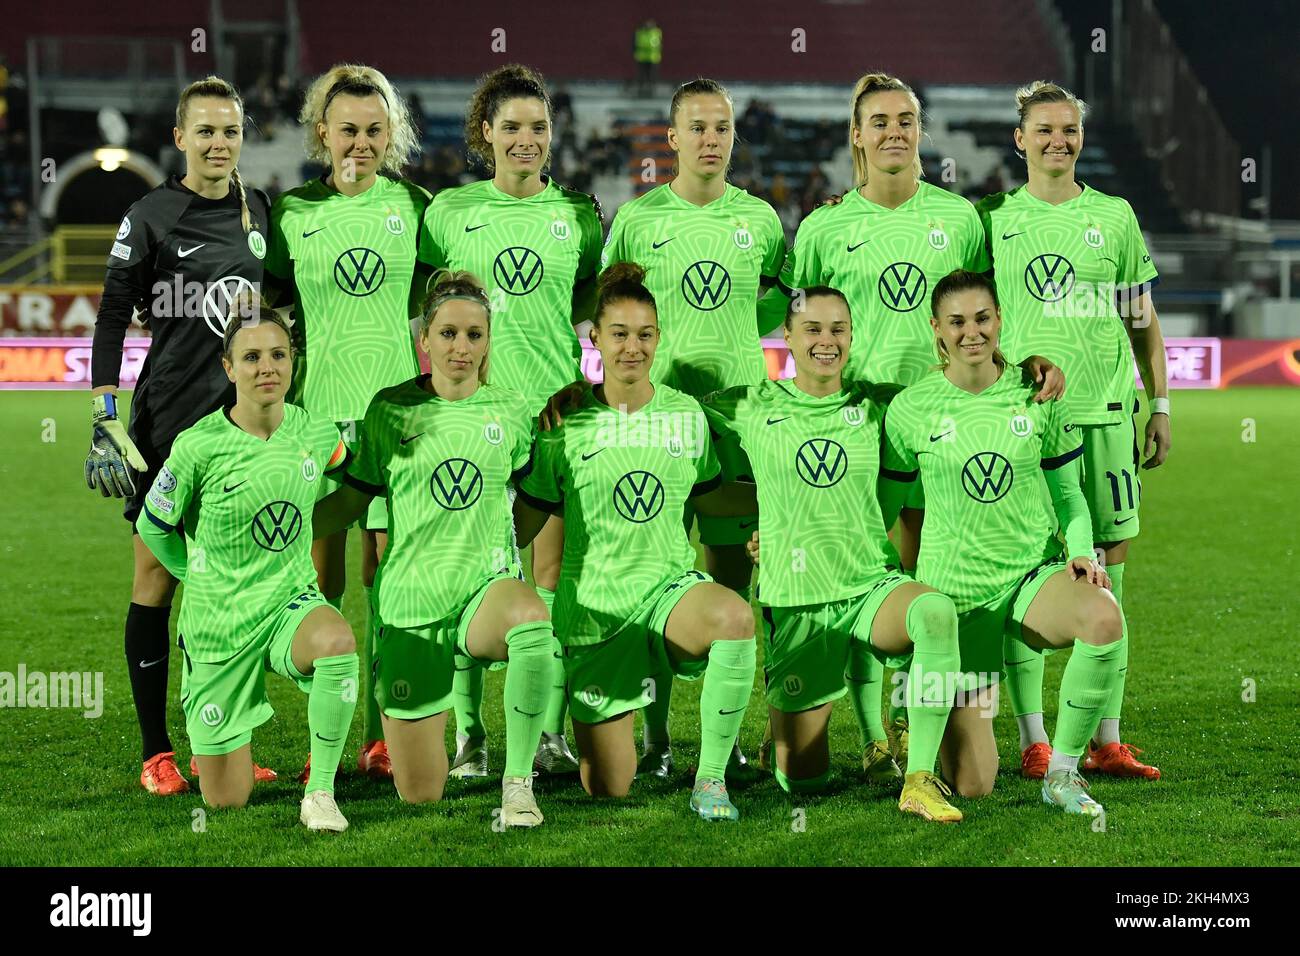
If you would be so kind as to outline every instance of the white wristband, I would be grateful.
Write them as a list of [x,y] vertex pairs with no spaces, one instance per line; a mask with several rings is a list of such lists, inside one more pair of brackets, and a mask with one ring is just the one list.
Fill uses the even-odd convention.
[[1151,399],[1150,410],[1151,414],[1159,414],[1170,415],[1170,401],[1168,397],[1158,397]]

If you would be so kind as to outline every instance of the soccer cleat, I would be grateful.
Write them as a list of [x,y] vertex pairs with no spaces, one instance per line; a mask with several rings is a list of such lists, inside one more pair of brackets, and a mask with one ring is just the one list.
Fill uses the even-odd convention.
[[708,778],[704,778],[696,781],[690,800],[690,807],[705,821],[735,821],[739,819],[739,810],[730,802],[724,781]]
[[1162,774],[1157,767],[1144,764],[1137,760],[1136,754],[1144,752],[1129,744],[1113,742],[1096,749],[1090,741],[1087,755],[1083,763],[1083,769],[1118,777],[1133,777],[1152,780],[1159,780]]
[[751,783],[757,781],[760,775],[760,769],[747,759],[737,742],[733,747],[726,770],[726,778],[734,783]]
[[947,798],[952,796],[952,790],[935,775],[927,771],[919,771],[906,775],[899,803],[899,809],[904,812],[916,814],[929,821],[945,823],[960,822],[963,818],[961,811],[949,803]]
[[456,736],[457,751],[449,771],[449,776],[459,779],[481,778],[489,776],[488,758],[485,738],[472,741],[458,732]]
[[1088,784],[1076,770],[1059,769],[1046,775],[1041,788],[1042,799],[1044,803],[1064,809],[1066,813],[1085,815],[1091,817],[1102,816],[1104,812],[1102,806],[1087,794]]
[[646,748],[637,765],[637,775],[647,775],[656,777],[660,779],[666,779],[674,772],[674,765],[670,745],[663,745],[662,747],[652,746]]
[[1021,757],[1021,775],[1028,779],[1045,779],[1052,754],[1052,748],[1050,744],[1043,742],[1036,742],[1023,751]]
[[909,735],[907,718],[901,716],[894,719],[886,730],[890,752],[899,768],[906,767],[907,763]]
[[148,792],[164,796],[185,793],[190,790],[190,785],[180,772],[175,760],[174,752],[160,752],[144,762],[140,779],[141,784]]
[[579,769],[578,761],[571,751],[565,738],[561,735],[543,733],[534,758],[534,771],[539,774],[552,775],[565,775],[577,773]]
[[890,753],[887,742],[883,741],[872,741],[870,745],[864,749],[862,760],[863,769],[869,782],[894,786],[902,783],[904,775]]
[[[310,776],[311,766],[311,758],[309,753],[303,769],[297,778],[297,782],[304,785],[308,782]],[[336,768],[335,776],[336,782],[342,771],[342,766]]]
[[393,776],[390,759],[385,741],[377,740],[364,745],[358,754],[357,765],[358,771],[375,780],[392,780]]
[[[278,777],[278,773],[270,768],[264,768],[253,762],[254,779],[255,783],[262,783],[275,781]],[[191,775],[197,778],[200,774],[196,756],[192,755],[190,765]]]
[[315,790],[305,795],[301,803],[300,820],[309,830],[318,831],[343,832],[348,828],[348,823],[339,810],[332,794],[323,790]]
[[505,826],[529,828],[538,826],[544,822],[544,818],[536,802],[533,792],[533,780],[536,774],[523,777],[504,777],[502,785],[501,820]]

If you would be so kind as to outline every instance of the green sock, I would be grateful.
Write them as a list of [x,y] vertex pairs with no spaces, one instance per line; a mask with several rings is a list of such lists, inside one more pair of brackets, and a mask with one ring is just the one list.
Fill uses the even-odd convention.
[[907,632],[914,644],[913,662],[909,673],[907,699],[908,703],[909,745],[907,774],[922,771],[933,772],[941,742],[955,697],[956,676],[960,669],[957,614],[952,600],[939,592],[927,592],[914,599],[908,608],[905,619]]
[[896,670],[892,678],[891,692],[888,696],[888,720],[891,725],[899,718],[906,720],[907,716],[906,689],[907,678],[911,667],[911,658],[909,657],[904,665]]
[[653,700],[642,709],[643,727],[643,744],[647,747],[664,747],[670,743],[669,726],[669,713],[671,702],[673,676],[671,670],[665,669],[648,675],[653,687]]
[[787,777],[778,767],[774,767],[774,776],[780,787],[788,794],[818,792],[825,789],[830,777],[830,769],[815,778],[793,780]]
[[365,695],[365,704],[362,741],[363,746],[373,741],[385,739],[378,701],[373,684],[373,662],[376,657],[376,646],[380,624],[378,614],[377,599],[372,586],[363,586],[366,600],[366,627],[365,631],[366,667],[368,691]]
[[[359,678],[359,658],[355,652],[351,654],[320,658],[315,661],[307,708],[310,737],[311,769],[305,792],[324,790],[332,794],[334,790],[334,778],[342,756],[348,732],[356,706],[355,691]],[[343,693],[350,680],[353,691],[348,694]]]
[[509,665],[506,671],[504,698],[506,733],[506,757],[504,775],[508,777],[527,777],[533,772],[533,762],[546,717],[547,703],[553,684],[553,665],[560,648],[550,621],[533,621],[511,628],[505,636],[508,652]]
[[483,740],[487,735],[481,716],[485,668],[477,662],[458,653],[454,656],[453,695],[453,705],[457,732],[473,740]]
[[[546,733],[563,736],[565,732],[565,720],[567,713],[567,698],[562,653],[558,649],[554,658],[552,683],[548,698],[544,729]],[[548,615],[552,615],[555,596],[555,591],[537,586],[535,590],[548,611]]]
[[325,597],[328,603],[341,613],[345,594],[341,593],[335,597]]
[[[1121,715],[1125,689],[1126,676],[1129,662],[1129,648],[1127,624],[1125,620],[1121,654],[1116,677],[1111,686],[1109,698],[1099,717],[1118,720]],[[1125,566],[1122,562],[1105,568],[1112,581],[1111,592],[1120,606],[1121,616],[1124,617],[1123,602],[1123,581]]]
[[1045,654],[1025,644],[1018,635],[1011,635],[1010,630],[1003,636],[1003,660],[1006,689],[1010,699],[1014,716],[1018,718],[1028,714],[1039,714],[1043,713],[1042,689],[1045,667]]
[[884,666],[873,652],[868,640],[855,639],[850,642],[847,666],[844,675],[847,690],[858,724],[863,750],[873,741],[887,739],[881,717],[881,694],[883,682]]
[[1121,659],[1125,654],[1126,637],[1117,642],[1098,647],[1075,639],[1073,653],[1065,668],[1060,687],[1057,721],[1052,746],[1054,751],[1073,757],[1081,756],[1098,722],[1116,679]]
[[756,643],[752,638],[741,640],[715,640],[710,647],[700,700],[701,733],[700,756],[696,780],[709,779],[724,780],[727,764],[742,724],[752,690],[756,663]]

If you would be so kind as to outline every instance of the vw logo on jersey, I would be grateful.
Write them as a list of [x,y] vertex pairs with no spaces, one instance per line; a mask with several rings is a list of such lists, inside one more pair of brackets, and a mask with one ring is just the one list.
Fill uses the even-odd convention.
[[396,236],[401,236],[405,230],[405,224],[400,215],[394,213],[386,217],[385,224],[385,228],[392,234]]
[[302,514],[293,503],[281,500],[271,502],[258,511],[252,520],[251,531],[254,542],[264,549],[275,552],[283,552],[298,538],[302,528]]
[[378,290],[382,285],[386,275],[386,267],[382,257],[376,252],[366,247],[354,247],[343,252],[335,262],[333,272],[334,279],[339,289],[347,294],[357,297],[367,296]]
[[1033,421],[1027,416],[1022,414],[1018,414],[1011,419],[1009,425],[1011,431],[1016,437],[1023,438],[1029,437],[1032,433],[1034,428]]
[[482,471],[472,462],[463,458],[453,458],[442,461],[434,470],[430,480],[430,489],[435,502],[446,510],[457,511],[466,509],[473,505],[481,496],[483,484]]
[[924,302],[928,287],[928,282],[922,269],[911,262],[899,261],[888,266],[882,271],[877,284],[879,297],[882,303],[894,312],[910,312]]
[[200,713],[200,720],[207,726],[212,727],[216,727],[221,724],[224,719],[224,713],[221,707],[214,703],[208,703],[201,708]]
[[247,239],[247,243],[250,250],[258,259],[264,259],[266,252],[266,241],[262,234],[256,230],[251,230],[248,235]]
[[116,240],[120,241],[124,239],[129,235],[131,228],[129,217],[124,217],[120,224],[119,228],[116,234]]
[[399,701],[404,701],[408,699],[411,691],[409,683],[407,681],[399,679],[390,685],[390,693],[394,700]]
[[802,692],[803,686],[801,678],[798,675],[792,674],[785,677],[782,685],[785,692],[788,696],[795,697],[799,696]]
[[743,226],[736,229],[733,235],[733,240],[738,248],[742,250],[747,250],[751,248],[753,244],[753,239],[752,235],[748,229]]
[[238,301],[246,303],[252,300],[248,297],[256,291],[252,283],[241,276],[234,275],[223,277],[208,285],[203,298],[203,315],[206,324],[215,335],[222,337],[229,322],[232,304]]
[[806,441],[798,448],[796,455],[796,473],[806,484],[820,488],[829,488],[838,483],[846,474],[848,465],[847,455],[842,445],[831,439],[819,438]]
[[725,267],[719,263],[711,260],[701,260],[690,265],[684,273],[681,282],[681,291],[684,298],[689,304],[701,311],[713,311],[725,303],[729,297],[732,285],[731,277]]
[[865,414],[860,406],[849,406],[842,409],[842,416],[845,424],[851,427],[859,427],[865,420]]
[[516,246],[507,248],[497,255],[493,265],[493,275],[496,285],[511,295],[521,296],[530,293],[540,285],[544,272],[543,262],[539,255],[527,247]]
[[318,474],[318,468],[314,458],[308,456],[304,458],[301,468],[302,476],[305,481],[310,482],[314,481]]
[[942,228],[937,227],[930,230],[928,237],[928,243],[935,251],[943,251],[949,245],[949,238]]
[[589,707],[594,709],[599,707],[603,703],[605,698],[602,687],[593,684],[585,686],[579,693],[580,699]]
[[550,228],[551,235],[558,241],[568,241],[570,233],[570,228],[568,223],[562,220],[557,219],[552,221]]
[[484,428],[484,438],[489,444],[496,445],[500,445],[503,439],[503,431],[499,423],[495,422],[488,422]]
[[1092,225],[1087,228],[1083,235],[1084,241],[1090,248],[1099,249],[1104,245],[1105,241],[1104,236],[1099,227]]
[[613,490],[613,503],[618,514],[627,520],[637,523],[645,523],[656,517],[663,509],[665,494],[661,481],[653,474],[646,471],[639,470],[627,473],[618,480]]
[[962,485],[968,496],[982,503],[993,503],[1004,497],[1009,491],[1013,483],[1014,473],[1010,462],[1000,454],[995,452],[979,452],[969,458],[963,467],[962,474]]
[[1055,302],[1064,298],[1072,289],[1075,279],[1075,271],[1069,260],[1058,254],[1051,253],[1037,256],[1028,263],[1025,270],[1024,278],[1026,289],[1034,298],[1044,302]]

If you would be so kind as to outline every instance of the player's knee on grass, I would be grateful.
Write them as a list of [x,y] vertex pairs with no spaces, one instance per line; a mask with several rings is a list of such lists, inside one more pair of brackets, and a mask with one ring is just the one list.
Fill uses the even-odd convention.
[[954,777],[951,782],[954,792],[958,795],[965,798],[976,798],[986,796],[992,793],[996,776],[996,765],[990,770],[975,766],[973,762],[959,761]]
[[1081,604],[1075,636],[1085,643],[1096,646],[1102,646],[1114,643],[1121,639],[1123,632],[1123,622],[1120,610],[1113,598],[1103,591],[1097,589]]
[[636,773],[619,775],[610,768],[601,768],[592,764],[589,770],[582,775],[583,787],[591,797],[620,799],[627,797]]
[[253,785],[251,773],[246,784],[238,781],[227,781],[219,786],[211,786],[204,783],[202,775],[200,777],[200,788],[205,804],[213,809],[239,809],[246,805],[251,794]]
[[399,797],[403,802],[411,804],[434,803],[440,801],[443,795],[445,784],[445,777],[441,782],[432,776],[420,777],[412,774],[400,772],[397,766],[393,766],[395,788]]

